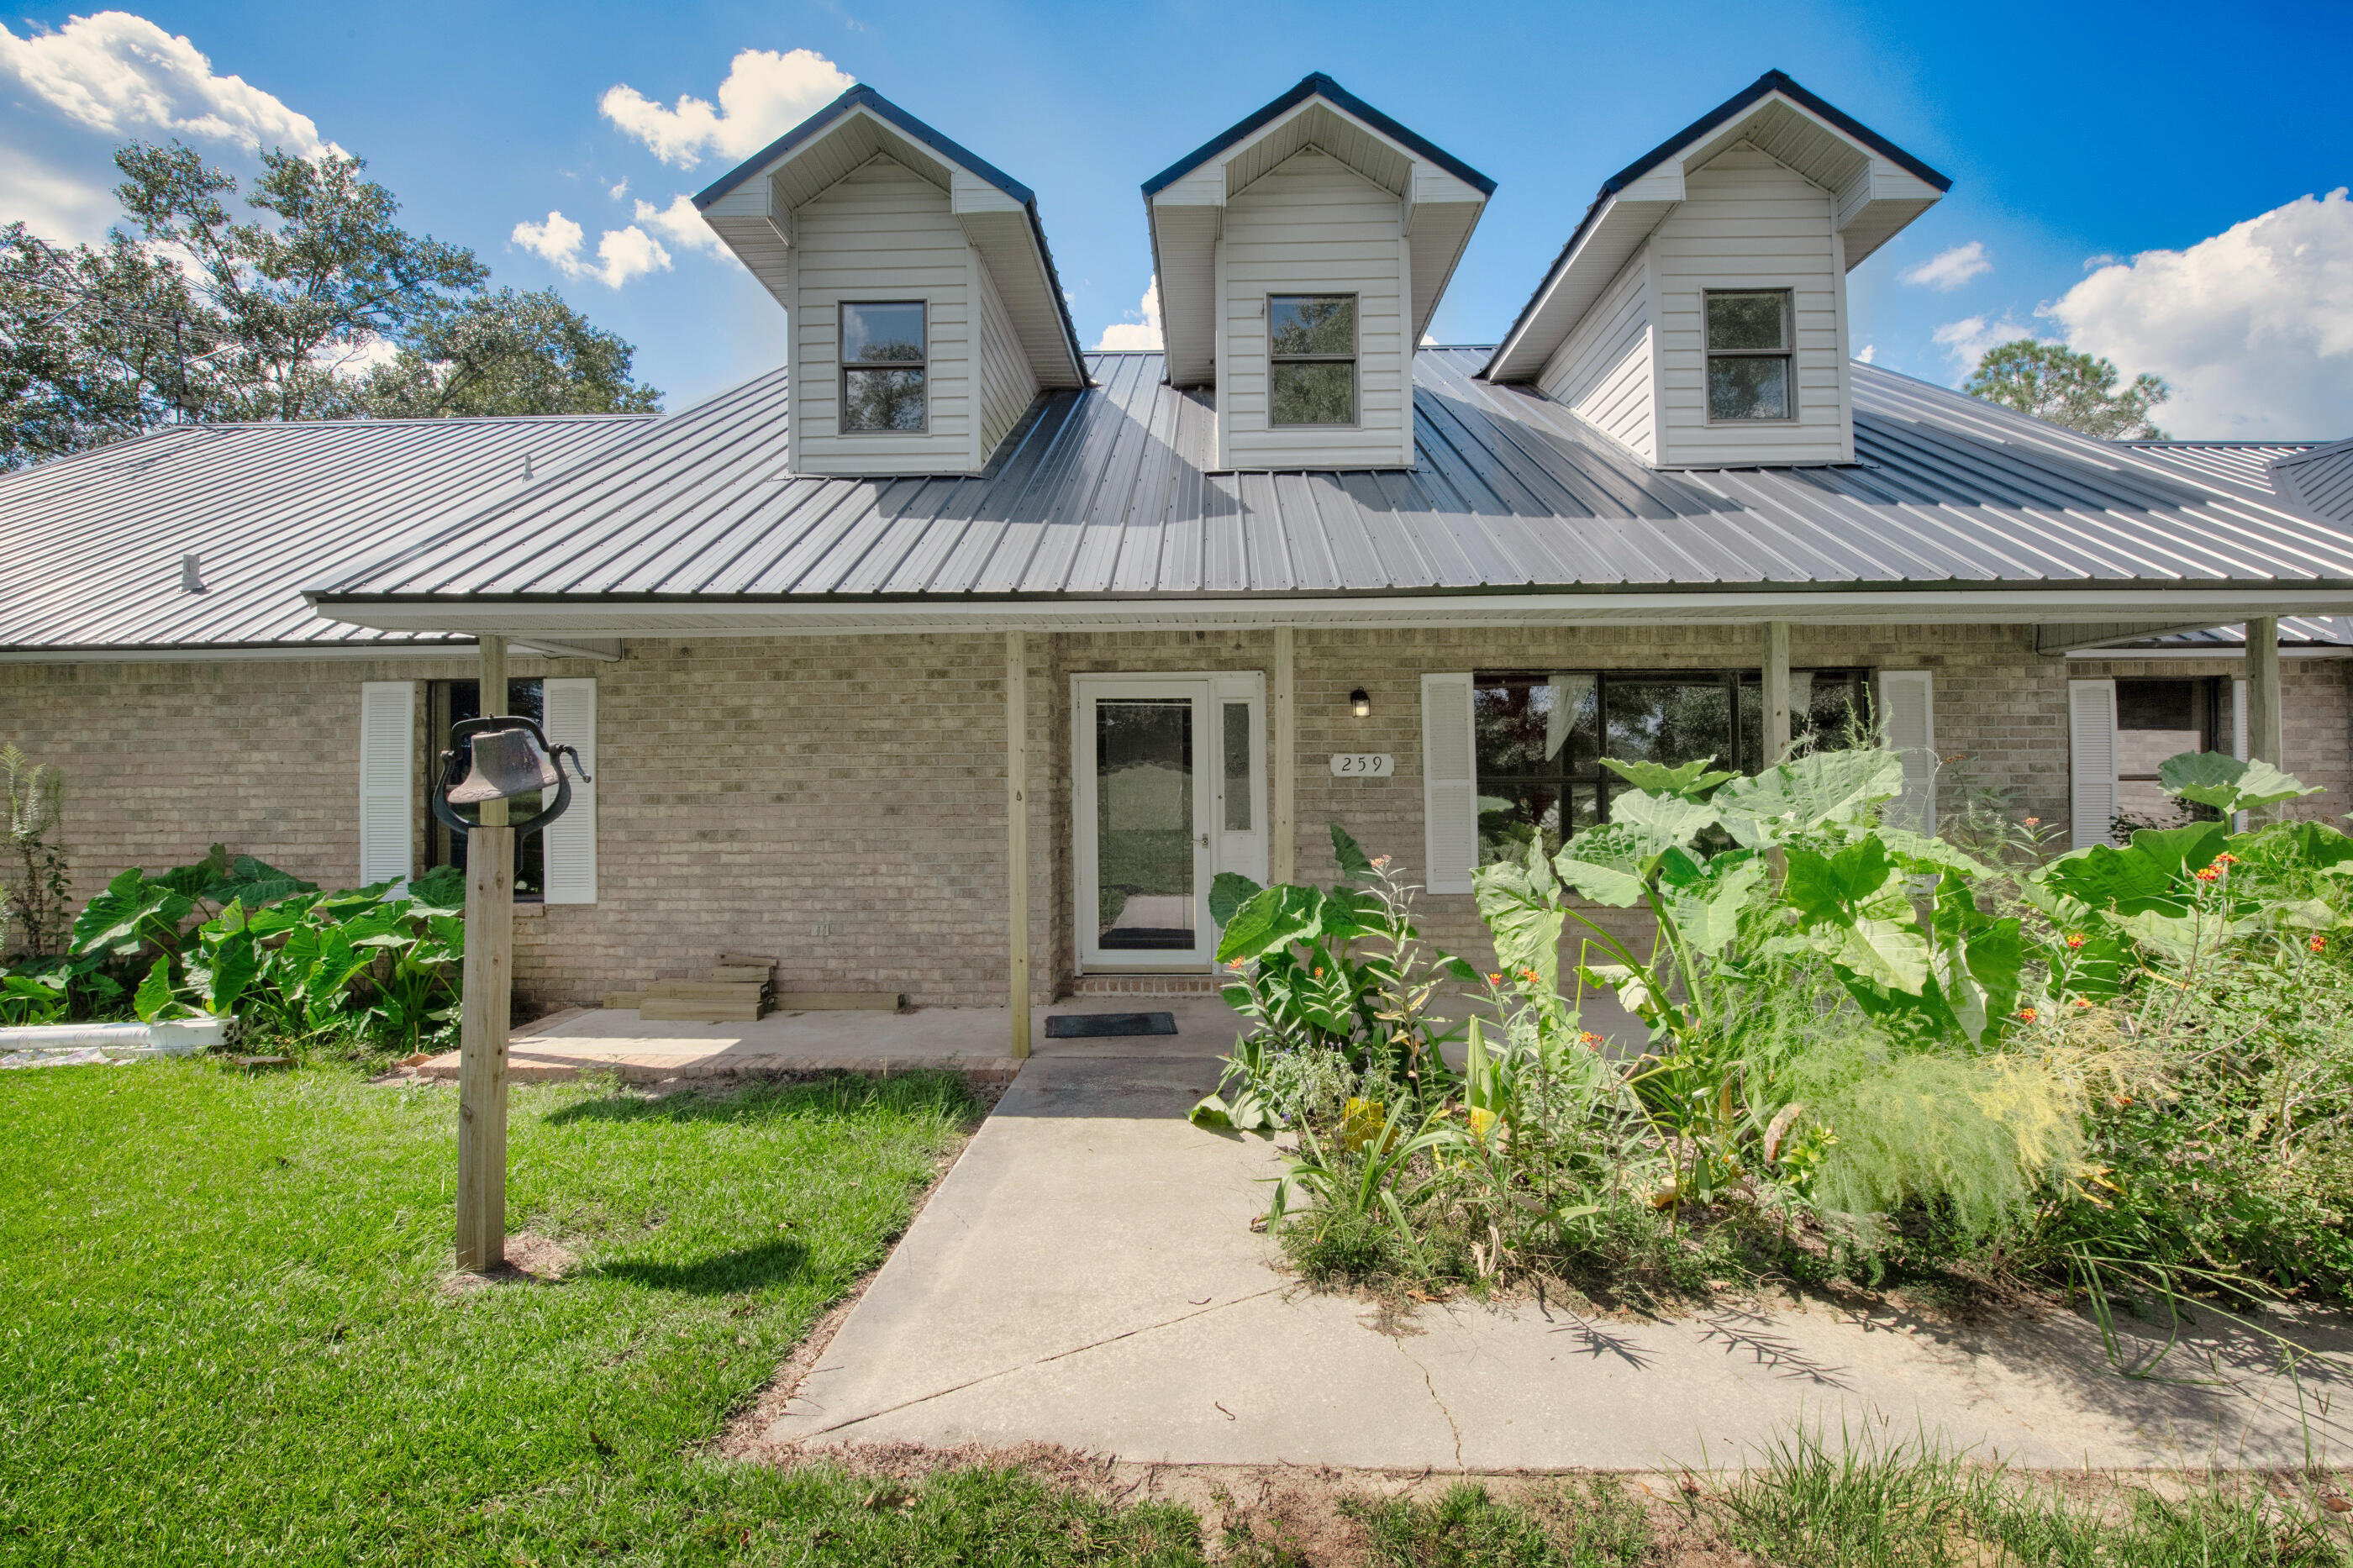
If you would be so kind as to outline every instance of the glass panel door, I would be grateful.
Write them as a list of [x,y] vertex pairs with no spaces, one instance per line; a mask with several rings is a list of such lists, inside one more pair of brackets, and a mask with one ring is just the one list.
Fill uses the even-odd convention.
[[1212,779],[1203,773],[1209,733],[1205,683],[1121,681],[1084,686],[1079,706],[1082,960],[1099,968],[1186,968],[1207,961],[1215,941],[1207,918]]

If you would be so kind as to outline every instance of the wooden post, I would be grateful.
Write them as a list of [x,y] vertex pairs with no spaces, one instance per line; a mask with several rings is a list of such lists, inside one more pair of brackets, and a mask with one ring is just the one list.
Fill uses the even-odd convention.
[[1269,845],[1271,879],[1275,883],[1289,883],[1295,879],[1295,837],[1294,826],[1296,765],[1295,653],[1293,626],[1276,626],[1271,703],[1272,744],[1271,749],[1271,800]]
[[1762,702],[1764,710],[1764,765],[1770,766],[1784,761],[1794,738],[1789,662],[1789,625],[1785,621],[1767,622],[1767,647],[1762,677]]
[[[497,1268],[503,1260],[507,1115],[507,1055],[512,968],[512,872],[515,845],[505,802],[483,803],[480,824],[469,835],[460,1028],[459,1189],[456,1237],[457,1267],[477,1272]],[[480,710],[486,718],[507,709],[506,640],[501,636],[480,637]]]
[[2245,624],[2245,668],[2248,686],[2248,740],[2250,758],[2284,767],[2277,621],[2275,617],[2250,617]]
[[1026,785],[1029,774],[1026,633],[1016,629],[1006,636],[1006,707],[1008,788],[1009,1055],[1017,1058],[1029,1057],[1032,1049],[1029,956],[1029,899]]

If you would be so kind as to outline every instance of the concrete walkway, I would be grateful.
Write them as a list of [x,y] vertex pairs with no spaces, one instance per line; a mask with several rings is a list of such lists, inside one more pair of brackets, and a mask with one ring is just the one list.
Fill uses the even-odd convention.
[[1212,1000],[1102,999],[1057,1010],[1166,1007],[1181,1023],[1176,1039],[1051,1042],[1029,1061],[804,1381],[770,1440],[1008,1444],[1039,1439],[1132,1461],[1502,1470],[1736,1464],[1800,1421],[1897,1440],[1926,1434],[2033,1466],[2341,1463],[2348,1450],[2344,1388],[2306,1371],[2300,1423],[2295,1387],[2272,1376],[2260,1345],[2221,1336],[2177,1351],[2163,1370],[2180,1383],[2128,1380],[2111,1373],[2091,1325],[2069,1316],[1955,1331],[1828,1308],[1715,1310],[1677,1321],[1588,1320],[1556,1305],[1426,1307],[1401,1323],[1361,1301],[1304,1292],[1280,1274],[1275,1246],[1249,1229],[1277,1162],[1266,1142],[1220,1138],[1189,1127],[1184,1112],[1214,1081],[1234,1020]]

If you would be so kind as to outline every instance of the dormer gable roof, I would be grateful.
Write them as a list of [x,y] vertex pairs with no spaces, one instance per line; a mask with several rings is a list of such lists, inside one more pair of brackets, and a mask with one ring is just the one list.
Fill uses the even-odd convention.
[[1951,187],[1949,178],[1774,69],[1604,181],[1589,208],[1482,373],[1489,379],[1507,382],[1532,379],[1659,221],[1683,199],[1683,177],[1745,141],[1831,193],[1849,270],[1937,201]]
[[879,155],[908,167],[948,193],[957,220],[988,268],[1040,384],[1052,387],[1085,384],[1085,363],[1031,189],[865,85],[858,84],[714,182],[692,198],[705,221],[781,302],[790,305],[785,264],[792,241],[794,211]]
[[1205,384],[1215,375],[1215,252],[1226,201],[1294,155],[1314,148],[1404,202],[1411,265],[1410,334],[1417,341],[1426,329],[1495,182],[1354,95],[1324,73],[1317,71],[1143,184],[1171,381],[1179,385]]

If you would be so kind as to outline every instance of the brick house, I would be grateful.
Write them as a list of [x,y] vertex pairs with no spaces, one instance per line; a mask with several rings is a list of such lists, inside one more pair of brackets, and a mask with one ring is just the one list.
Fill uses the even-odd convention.
[[1925,826],[1985,795],[2090,843],[2162,808],[2154,764],[2184,748],[2266,754],[2329,791],[2301,810],[2353,809],[2353,445],[2103,444],[1851,359],[1845,275],[1944,194],[1938,174],[1774,72],[1609,180],[1500,345],[1422,344],[1493,182],[1317,75],[1145,184],[1166,353],[1082,352],[1029,190],[866,88],[856,88],[698,197],[707,221],[791,315],[792,363],[671,416],[177,427],[0,479],[0,732],[71,777],[69,841],[84,891],[120,866],[185,861],[216,839],[337,886],[413,875],[459,852],[424,810],[426,776],[453,721],[480,710],[479,647],[507,650],[509,700],[586,754],[596,782],[519,867],[518,986],[533,1003],[577,1002],[700,965],[721,947],[776,952],[795,989],[901,990],[925,1005],[1208,973],[1213,876],[1328,878],[1327,821],[1414,868],[1439,942],[1477,951],[1467,879],[1478,859],[1607,819],[1606,755],[1764,762],[1873,727],[1906,755],[1905,815]]

